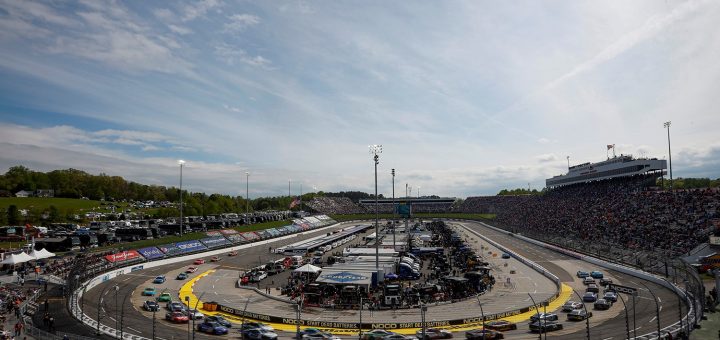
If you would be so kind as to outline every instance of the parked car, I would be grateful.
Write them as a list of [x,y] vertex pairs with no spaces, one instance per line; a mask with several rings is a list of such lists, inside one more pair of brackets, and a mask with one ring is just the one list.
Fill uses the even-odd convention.
[[579,302],[572,301],[568,301],[562,306],[562,310],[565,312],[570,312],[577,309],[581,309],[583,308],[583,304]]
[[227,328],[231,328],[233,324],[221,316],[219,315],[213,315],[215,316],[210,316],[206,317],[206,321],[216,322],[223,326]]
[[583,309],[579,309],[571,312],[567,315],[567,320],[572,321],[581,321],[586,319],[592,317],[592,312],[587,312]]
[[165,276],[163,275],[159,276],[157,276],[153,281],[153,283],[157,284],[161,284],[165,282],[166,280]]
[[157,312],[159,309],[159,304],[155,301],[150,300],[146,300],[143,304],[143,309],[147,311],[153,312]]
[[504,335],[497,331],[489,329],[476,329],[467,331],[465,335],[466,339],[479,340],[487,340],[504,339]]
[[586,292],[583,296],[583,301],[586,302],[595,302],[597,299],[597,294],[592,292]]
[[602,279],[604,276],[602,272],[595,270],[597,271],[592,271],[590,274],[590,276],[596,279]]
[[201,265],[205,263],[205,260],[203,259],[197,259],[192,263],[195,265]]
[[166,313],[166,320],[170,321],[174,323],[187,323],[189,320],[188,316],[182,313],[182,312],[177,311],[175,312],[170,312]]
[[485,328],[487,329],[488,328],[493,330],[502,331],[516,330],[518,326],[514,323],[504,320],[498,320],[496,321],[492,321],[485,324]]
[[366,340],[380,339],[385,337],[386,336],[394,334],[395,333],[382,329],[374,329],[376,330],[372,330],[365,332],[363,332],[361,339]]
[[197,330],[203,333],[205,333],[217,335],[221,335],[228,334],[228,329],[225,327],[216,322],[208,321],[204,321],[206,322],[201,323],[197,326]]
[[589,276],[590,274],[588,272],[582,271],[577,271],[576,275],[577,275],[578,278],[585,278]]
[[594,309],[599,310],[605,310],[609,309],[612,305],[612,302],[609,301],[605,299],[598,299],[594,304]]
[[543,332],[559,330],[563,329],[563,325],[561,323],[555,322],[536,321],[529,324],[529,326],[530,330],[534,332]]
[[419,339],[423,340],[436,339],[445,339],[452,338],[453,336],[451,332],[443,329],[431,328],[429,328],[425,330],[425,338],[422,337],[422,330],[417,330],[416,335]]
[[546,321],[556,321],[559,319],[557,314],[553,313],[538,313],[531,315],[530,320],[533,321],[541,320]]
[[151,287],[148,287],[143,290],[141,294],[143,296],[155,296],[156,292],[156,289]]
[[171,299],[171,295],[168,293],[162,293],[157,299],[158,302],[170,302],[172,298]]
[[179,273],[176,278],[176,280],[184,280],[188,278],[188,275],[185,273]]

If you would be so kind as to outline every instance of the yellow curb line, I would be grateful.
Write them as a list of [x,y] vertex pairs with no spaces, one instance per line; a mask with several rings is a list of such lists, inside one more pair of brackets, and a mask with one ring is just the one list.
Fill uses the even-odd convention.
[[[220,315],[227,319],[236,323],[240,323],[243,319],[227,313],[215,311],[206,311],[203,307],[203,302],[198,300],[193,291],[194,284],[202,278],[215,272],[215,270],[209,270],[188,281],[188,282],[181,287],[179,294],[181,301],[185,302],[184,297],[189,296],[189,306],[194,306],[196,302],[199,309],[206,315]],[[573,291],[571,287],[562,282],[560,292],[556,298],[551,299],[546,309],[549,312],[559,309],[562,305],[570,299]],[[537,312],[533,307],[530,311],[500,319],[516,323],[522,322],[530,319],[531,316],[536,314]],[[315,328],[335,334],[358,335],[358,330],[320,327],[309,327],[301,325],[300,329],[311,328]],[[243,320],[250,320],[262,322],[271,326],[277,330],[293,332],[298,328],[295,324],[271,323],[261,320],[255,320],[247,317]],[[454,331],[464,331],[474,329],[482,326],[481,321],[472,323],[442,327],[436,327],[443,329]],[[406,328],[400,329],[394,328],[388,330],[401,334],[414,334],[421,328]],[[370,329],[362,329],[366,332]]]

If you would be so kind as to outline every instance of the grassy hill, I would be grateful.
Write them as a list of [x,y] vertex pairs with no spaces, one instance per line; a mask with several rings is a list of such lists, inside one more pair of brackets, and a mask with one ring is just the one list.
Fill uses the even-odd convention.
[[90,210],[101,205],[101,201],[75,199],[69,198],[47,198],[29,197],[25,198],[17,197],[12,197],[8,198],[0,198],[0,209],[6,210],[10,205],[14,205],[18,207],[18,209],[47,209],[52,205],[59,209]]

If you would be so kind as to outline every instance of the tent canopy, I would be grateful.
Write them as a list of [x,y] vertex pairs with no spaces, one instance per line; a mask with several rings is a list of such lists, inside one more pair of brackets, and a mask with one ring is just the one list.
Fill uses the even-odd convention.
[[298,273],[317,273],[322,270],[321,269],[321,268],[310,264],[306,264],[294,270],[293,272]]
[[27,254],[23,252],[22,252],[18,254],[11,254],[5,257],[5,258],[0,264],[16,264],[30,261],[35,260]]
[[33,250],[29,255],[30,257],[36,260],[53,257],[55,254],[48,251],[44,248],[39,251],[35,250]]

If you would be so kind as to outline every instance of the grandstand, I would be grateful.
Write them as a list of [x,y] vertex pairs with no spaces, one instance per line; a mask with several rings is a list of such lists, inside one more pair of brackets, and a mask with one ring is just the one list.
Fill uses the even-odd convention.
[[359,206],[353,202],[350,198],[344,197],[316,197],[306,204],[308,207],[317,212],[325,214],[361,214],[367,212],[364,207]]
[[666,161],[664,160],[641,158],[636,159],[629,155],[621,155],[618,157],[614,157],[602,162],[592,163],[585,163],[569,167],[567,174],[555,176],[546,180],[546,187],[550,188],[560,186],[617,178],[638,175],[656,174],[659,178],[667,167]]

